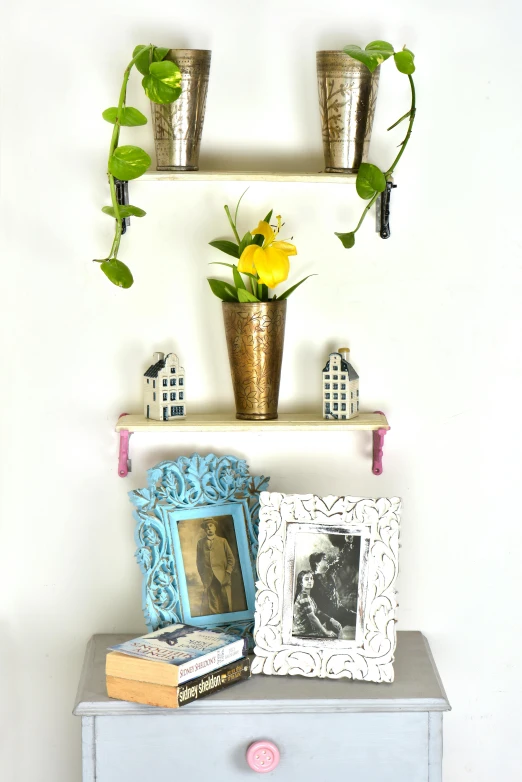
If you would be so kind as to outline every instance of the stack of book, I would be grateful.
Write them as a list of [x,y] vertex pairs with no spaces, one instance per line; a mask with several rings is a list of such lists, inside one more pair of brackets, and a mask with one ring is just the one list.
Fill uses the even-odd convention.
[[247,640],[219,631],[180,624],[176,624],[110,648],[106,658],[106,683],[108,695],[113,698],[168,708],[177,708],[236,683],[250,678],[250,662],[247,656]]

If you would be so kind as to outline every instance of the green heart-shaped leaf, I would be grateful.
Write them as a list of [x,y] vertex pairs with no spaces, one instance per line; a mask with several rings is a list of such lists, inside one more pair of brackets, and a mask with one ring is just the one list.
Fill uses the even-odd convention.
[[238,245],[232,242],[225,240],[216,240],[209,242],[210,246],[211,246],[233,257],[238,259],[240,257],[238,249]]
[[348,45],[344,47],[343,51],[350,56],[366,65],[372,73],[376,68],[391,56],[394,52],[392,45],[384,41],[373,41],[364,50],[360,47],[355,45]]
[[346,249],[350,249],[354,246],[355,242],[355,232],[341,233],[337,233],[336,231],[335,235],[339,238],[343,245]]
[[145,45],[138,45],[133,52],[133,59],[141,49],[143,52],[138,58],[135,64],[137,69],[141,74],[145,76],[149,74],[149,69],[151,57],[150,54],[150,47]]
[[377,192],[383,192],[386,187],[386,180],[382,171],[375,165],[367,163],[362,163],[359,169],[356,181],[356,189],[358,194],[362,199],[367,200],[371,199]]
[[[133,216],[138,217],[142,217],[146,215],[146,212],[140,208],[132,205],[120,205],[119,208],[120,218],[124,218]],[[115,212],[113,206],[106,206],[102,208],[102,212],[114,218],[116,218]]]
[[181,73],[177,65],[171,61],[151,62],[148,76],[147,74],[142,81],[142,85],[149,99],[156,103],[163,104],[175,102],[181,93]]
[[168,53],[170,48],[156,47],[155,46],[153,55],[155,61],[162,61]]
[[142,175],[149,167],[151,163],[151,158],[144,150],[136,146],[129,145],[116,148],[113,154],[109,160],[109,172],[118,179],[125,180],[130,180],[135,179]]
[[245,303],[252,302],[259,302],[259,299],[251,293],[245,289],[240,288],[237,290],[239,302]]
[[133,277],[129,268],[122,262],[116,259],[112,259],[101,264],[100,268],[110,281],[116,286],[124,288],[130,288],[133,283]]
[[238,300],[236,289],[228,283],[214,279],[208,279],[208,282],[213,293],[222,300],[228,302],[237,302]]
[[396,66],[399,71],[404,74],[409,75],[415,72],[414,55],[411,51],[407,49],[403,49],[403,50],[394,54],[394,58]]
[[[131,107],[123,107],[120,112],[120,125],[129,127],[138,126],[147,124],[147,119],[138,109]],[[111,107],[103,112],[102,117],[108,122],[112,124],[116,124],[118,113],[118,107]]]

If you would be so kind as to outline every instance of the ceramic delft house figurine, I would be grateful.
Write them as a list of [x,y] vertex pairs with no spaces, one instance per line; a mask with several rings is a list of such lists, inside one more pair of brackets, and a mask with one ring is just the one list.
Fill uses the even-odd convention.
[[186,418],[185,393],[185,370],[180,365],[178,357],[175,353],[154,352],[153,357],[154,361],[144,374],[144,417],[156,420],[165,421],[176,418]]
[[331,353],[323,370],[323,418],[328,419],[351,419],[359,414],[359,377],[357,373],[349,362],[349,348],[343,347],[336,352]]

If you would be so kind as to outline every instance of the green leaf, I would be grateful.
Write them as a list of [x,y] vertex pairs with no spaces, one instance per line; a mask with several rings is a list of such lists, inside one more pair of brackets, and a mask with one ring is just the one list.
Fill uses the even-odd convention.
[[149,167],[151,163],[151,158],[144,150],[136,146],[129,145],[116,148],[113,154],[109,160],[109,172],[114,176],[122,180],[130,180],[135,179],[142,175]]
[[309,275],[291,287],[281,294],[279,296],[279,300],[283,300],[288,298],[296,289],[308,279],[312,276],[318,276],[313,274]]
[[224,301],[231,302],[237,302],[238,300],[236,289],[228,283],[214,279],[209,279],[207,280],[214,295]]
[[[120,218],[124,218],[133,216],[138,217],[142,217],[146,215],[146,212],[140,208],[130,205],[120,205],[119,208]],[[102,208],[102,212],[114,218],[116,218],[115,212],[113,206],[106,206]]]
[[239,252],[238,245],[230,241],[224,240],[216,240],[209,242],[210,246],[211,246],[229,255],[238,259],[240,257]]
[[265,285],[261,283],[259,283],[258,288],[258,293],[260,301],[268,301],[268,286]]
[[415,72],[414,55],[411,51],[407,49],[403,49],[403,50],[394,54],[394,58],[397,69],[403,74],[410,75]]
[[245,248],[253,243],[253,238],[251,233],[250,232],[246,232],[244,236],[239,245],[239,258],[240,258]]
[[142,55],[136,61],[135,65],[139,72],[143,75],[149,75],[150,53],[150,47],[145,45],[139,45],[134,48],[133,54],[133,60],[140,50],[144,50]]
[[[139,126],[147,124],[147,118],[138,110],[132,107],[122,107],[120,114],[120,125],[132,127]],[[116,120],[118,115],[118,107],[111,107],[103,112],[102,115],[103,119],[112,124],[116,124]]]
[[346,249],[350,249],[354,246],[355,242],[355,232],[341,233],[335,232],[335,235],[339,238],[343,245]]
[[236,265],[232,266],[234,282],[239,294],[239,290],[242,289],[246,290],[246,286],[240,274]]
[[266,222],[269,224],[272,217],[273,211],[271,209],[264,219],[264,222]]
[[235,214],[234,219],[234,224],[237,225],[237,220],[239,207],[244,195],[245,195],[249,188],[250,187],[247,187],[240,197],[236,206]]
[[260,300],[251,293],[245,289],[239,289],[237,290],[239,302],[245,303],[250,302],[257,302]]
[[181,93],[181,73],[177,65],[170,61],[163,61],[150,63],[149,74],[145,76],[142,82],[143,87],[149,99],[156,103],[163,104],[172,103],[178,98]]
[[375,165],[363,162],[360,166],[356,181],[356,189],[359,196],[363,199],[368,200],[372,198],[376,192],[383,192],[386,187],[386,180],[382,171]]
[[131,271],[124,263],[116,259],[112,259],[104,262],[100,265],[101,270],[114,285],[123,288],[130,288],[133,283],[133,277]]
[[155,47],[153,53],[154,60],[159,62],[160,61],[164,60],[164,59],[170,50],[169,48],[157,47]]
[[382,41],[374,41],[367,45],[365,51],[358,46],[354,45],[348,45],[344,47],[343,51],[350,56],[366,65],[372,73],[376,68],[394,53],[394,49],[388,42]]

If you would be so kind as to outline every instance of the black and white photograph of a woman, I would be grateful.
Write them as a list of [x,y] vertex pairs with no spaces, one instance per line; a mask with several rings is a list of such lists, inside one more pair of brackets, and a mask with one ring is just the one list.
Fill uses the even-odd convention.
[[325,638],[351,640],[355,639],[355,631],[357,612],[361,539],[359,535],[346,535],[339,533],[301,532],[296,536],[295,555],[295,570],[292,633],[293,637],[312,638]]

